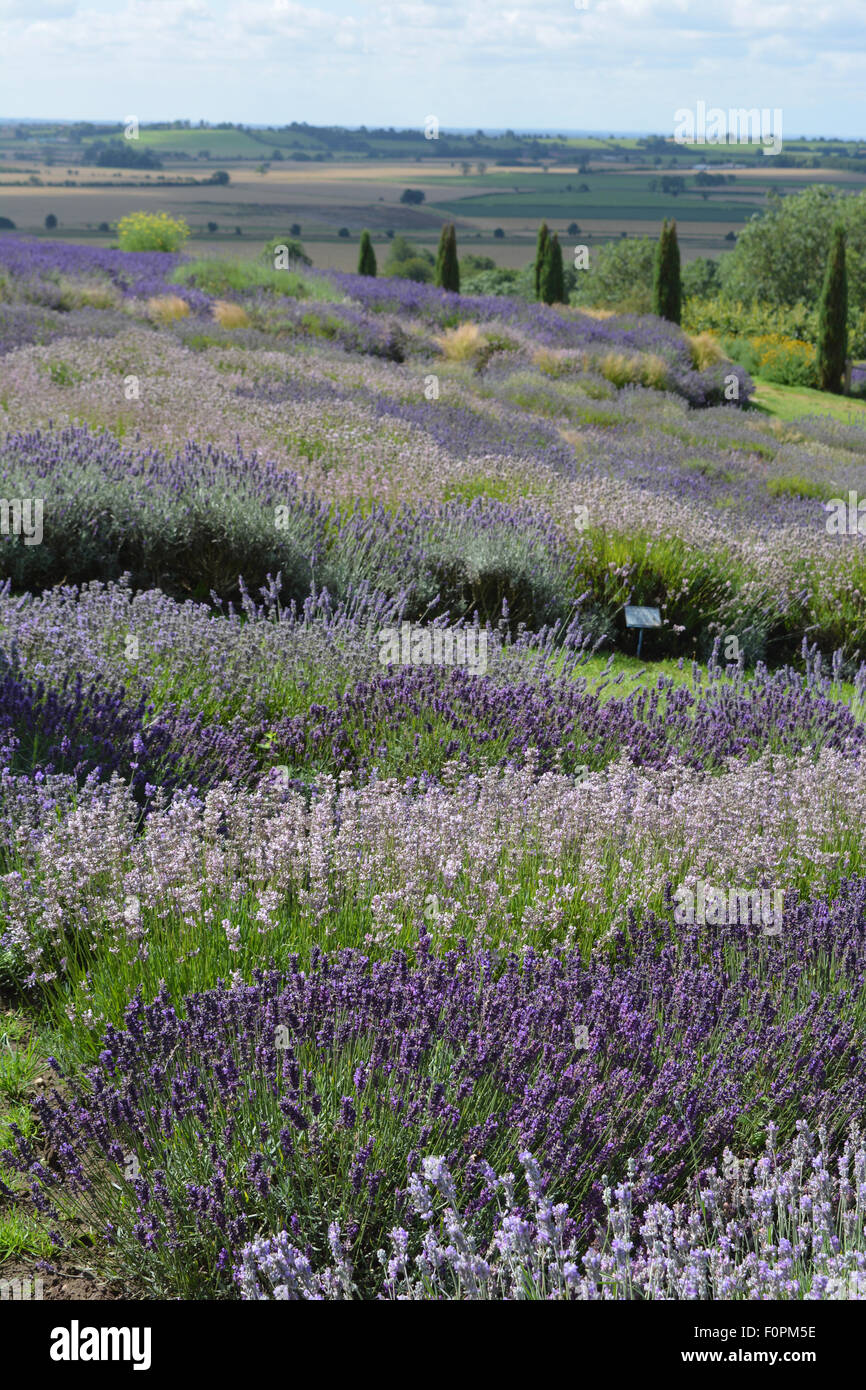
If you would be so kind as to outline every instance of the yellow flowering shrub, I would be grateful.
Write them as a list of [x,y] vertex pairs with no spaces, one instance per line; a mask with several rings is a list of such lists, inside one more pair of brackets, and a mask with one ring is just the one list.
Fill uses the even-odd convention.
[[140,211],[124,216],[118,223],[118,236],[120,249],[127,251],[154,251],[177,252],[191,233],[184,219],[174,218],[165,212],[151,213]]

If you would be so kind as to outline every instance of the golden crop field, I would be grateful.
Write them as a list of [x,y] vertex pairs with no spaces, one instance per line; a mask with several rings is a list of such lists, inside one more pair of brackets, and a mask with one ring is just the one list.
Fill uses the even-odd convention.
[[[190,251],[249,256],[257,254],[263,241],[298,224],[307,250],[319,268],[354,268],[360,229],[369,228],[375,242],[385,244],[389,230],[433,249],[444,221],[454,220],[461,243],[507,267],[523,266],[531,255],[538,224],[545,217],[563,236],[574,222],[580,227],[579,239],[589,244],[621,236],[655,236],[667,208],[676,215],[684,259],[726,250],[726,236],[763,207],[768,188],[798,187],[809,181],[834,181],[856,189],[865,183],[856,173],[730,166],[735,181],[722,189],[686,190],[679,201],[648,192],[649,181],[663,171],[592,163],[587,171],[560,165],[546,173],[532,168],[488,166],[483,172],[437,159],[348,161],[298,165],[225,159],[218,165],[230,175],[228,184],[212,183],[215,160],[188,160],[158,173],[38,162],[18,168],[6,163],[0,150],[0,211],[24,234],[46,235],[45,219],[53,214],[59,223],[55,235],[109,245],[118,219],[130,212],[164,210],[187,221],[191,229]],[[413,206],[399,202],[406,187],[423,191],[424,203]]]

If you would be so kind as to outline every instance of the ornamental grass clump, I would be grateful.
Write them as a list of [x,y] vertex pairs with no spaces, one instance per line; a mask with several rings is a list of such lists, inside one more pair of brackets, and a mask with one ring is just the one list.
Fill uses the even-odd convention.
[[225,328],[241,328],[249,326],[250,318],[243,306],[239,304],[223,300],[216,300],[212,306],[212,313],[215,321]]
[[484,350],[487,345],[487,341],[477,324],[465,323],[450,329],[434,340],[445,358],[449,360],[458,362],[470,360]]
[[147,308],[148,316],[155,322],[161,324],[168,324],[188,316],[190,311],[189,306],[185,300],[176,295],[163,295],[147,299]]
[[701,371],[725,359],[724,349],[710,331],[703,331],[695,334],[687,333],[686,336],[695,369]]

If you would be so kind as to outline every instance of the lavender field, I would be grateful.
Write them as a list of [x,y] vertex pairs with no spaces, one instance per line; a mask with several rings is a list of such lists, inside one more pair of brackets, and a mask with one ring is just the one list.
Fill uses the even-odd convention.
[[[0,1279],[39,1276],[58,1291],[94,1278],[102,1296],[158,1300],[846,1300],[866,1297],[866,526],[866,426],[821,414],[786,422],[753,407],[754,382],[709,339],[660,319],[446,291],[423,283],[302,268],[244,277],[164,252],[128,252],[2,235],[0,261]],[[625,605],[659,607],[639,660]]]

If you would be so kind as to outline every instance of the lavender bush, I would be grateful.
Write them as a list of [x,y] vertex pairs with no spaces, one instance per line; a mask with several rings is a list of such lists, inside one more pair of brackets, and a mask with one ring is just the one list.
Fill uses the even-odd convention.
[[[42,1132],[58,1158],[46,1169],[22,1133],[1,1161],[31,1175],[33,1199],[49,1214],[70,1201],[122,1248],[124,1261],[157,1290],[209,1296],[227,1291],[232,1263],[258,1233],[290,1228],[313,1265],[327,1248],[325,1224],[337,1220],[361,1282],[371,1293],[376,1253],[411,1208],[421,1156],[437,1145],[453,1174],[463,1209],[494,1230],[495,1206],[489,1175],[518,1148],[531,1150],[556,1199],[571,1203],[573,1237],[589,1248],[611,1183],[627,1178],[635,1211],[681,1196],[697,1173],[729,1149],[745,1157],[758,1155],[773,1122],[780,1152],[795,1141],[798,1118],[840,1142],[863,1105],[862,977],[866,880],[846,884],[837,900],[794,907],[783,936],[756,940],[748,927],[675,929],[670,916],[650,921],[585,960],[580,952],[513,955],[500,967],[488,952],[433,955],[422,941],[414,967],[399,950],[376,964],[357,952],[311,953],[309,963],[184,998],[178,1011],[164,987],[150,1005],[136,996],[121,1026],[106,1029],[97,1064],[65,1079],[63,1094],[35,1103]],[[812,988],[834,961],[834,989],[820,995]],[[137,919],[126,928],[145,950]],[[132,1156],[134,1177],[117,1182]],[[238,929],[221,924],[230,942]]]
[[[688,1203],[652,1203],[639,1223],[634,1207],[632,1181],[605,1188],[606,1225],[588,1251],[574,1238],[567,1204],[550,1202],[537,1164],[529,1152],[519,1154],[528,1200],[520,1206],[514,1174],[487,1173],[488,1187],[498,1195],[499,1219],[491,1241],[474,1212],[461,1210],[454,1180],[443,1158],[427,1157],[410,1183],[412,1218],[389,1233],[390,1251],[377,1252],[386,1274],[382,1297],[401,1301],[786,1300],[866,1299],[866,1250],[864,1246],[866,1151],[860,1130],[854,1125],[839,1157],[831,1156],[825,1133],[815,1136],[802,1121],[787,1161],[774,1148],[775,1127],[770,1125],[764,1156],[744,1163],[725,1149],[720,1170],[708,1169],[695,1181]],[[335,1264],[315,1271],[286,1231],[244,1245],[234,1276],[244,1300],[345,1300],[358,1295],[337,1222],[328,1228]]]

